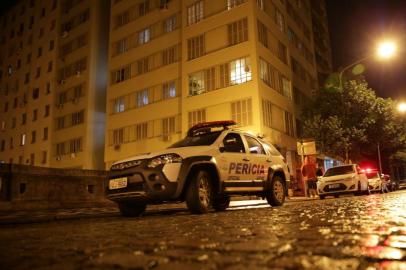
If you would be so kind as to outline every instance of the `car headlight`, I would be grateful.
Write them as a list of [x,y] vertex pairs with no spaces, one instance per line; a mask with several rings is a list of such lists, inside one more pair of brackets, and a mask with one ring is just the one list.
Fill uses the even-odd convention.
[[122,170],[128,168],[135,167],[141,164],[142,160],[130,160],[132,161],[128,161],[112,165],[111,168],[111,170]]
[[150,168],[154,168],[162,164],[173,163],[180,163],[182,162],[182,158],[178,154],[172,153],[170,154],[166,154],[157,156],[149,160],[147,166]]

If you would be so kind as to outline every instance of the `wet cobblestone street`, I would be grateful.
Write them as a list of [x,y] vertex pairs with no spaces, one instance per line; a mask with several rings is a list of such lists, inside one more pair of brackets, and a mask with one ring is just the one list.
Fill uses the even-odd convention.
[[141,218],[124,218],[116,216],[55,221],[40,223],[13,225],[3,225],[0,229],[0,269],[258,269],[406,269],[406,190],[391,193],[357,197],[345,197],[337,199],[313,200],[298,202],[290,202],[279,208],[273,208],[263,205],[248,207],[235,207],[224,212],[201,215],[192,215],[185,210],[176,209],[159,212],[148,212]]

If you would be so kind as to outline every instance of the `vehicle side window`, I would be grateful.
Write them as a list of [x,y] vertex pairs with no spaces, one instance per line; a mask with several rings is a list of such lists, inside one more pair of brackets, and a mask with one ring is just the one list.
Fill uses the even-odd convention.
[[249,150],[251,154],[266,154],[264,149],[262,145],[259,141],[252,137],[243,135],[245,138],[248,144]]
[[282,156],[281,154],[273,145],[263,142],[263,145],[264,147],[267,151],[268,152],[273,156]]
[[224,147],[226,152],[245,153],[245,150],[243,142],[240,135],[235,133],[229,133],[223,140]]

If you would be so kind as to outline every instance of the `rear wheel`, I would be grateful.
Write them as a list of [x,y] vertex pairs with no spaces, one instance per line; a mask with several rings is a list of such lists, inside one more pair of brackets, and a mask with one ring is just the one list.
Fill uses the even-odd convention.
[[226,210],[229,206],[230,202],[230,197],[227,195],[217,195],[214,199],[213,204],[213,208],[217,211],[222,211]]
[[146,207],[147,205],[144,203],[137,203],[123,202],[119,202],[118,205],[120,211],[122,215],[122,216],[129,217],[135,217],[140,216],[144,211],[145,213]]
[[269,190],[266,191],[266,196],[265,196],[268,202],[271,206],[282,206],[285,200],[285,189],[283,181],[281,177],[279,176],[274,176],[272,180],[271,181]]
[[362,194],[361,185],[359,181],[358,183],[358,187],[356,192],[354,192],[354,195],[357,196],[361,196]]
[[323,200],[325,199],[325,195],[319,195],[319,197],[322,201]]
[[186,203],[188,208],[192,213],[199,214],[208,212],[212,206],[213,202],[213,188],[210,176],[208,172],[202,170],[197,172],[194,176],[189,185],[187,189],[186,196]]

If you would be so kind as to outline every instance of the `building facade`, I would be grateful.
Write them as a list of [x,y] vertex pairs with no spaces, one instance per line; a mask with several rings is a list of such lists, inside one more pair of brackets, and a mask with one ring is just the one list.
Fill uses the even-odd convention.
[[317,67],[315,61],[315,47],[312,28],[312,9],[310,1],[304,0],[192,0],[140,1],[116,0],[111,2],[109,66],[110,77],[107,95],[107,113],[105,159],[107,169],[114,161],[138,154],[162,149],[184,136],[189,127],[199,122],[234,119],[244,130],[260,135],[278,147],[286,158],[294,173],[300,160],[296,153],[296,143],[298,136],[300,107],[308,100],[317,88]]
[[47,1],[21,0],[1,17],[0,84],[0,161],[48,167],[67,168],[102,169],[104,165],[105,98],[107,75],[108,25],[109,1],[105,0],[98,1],[82,0]]

